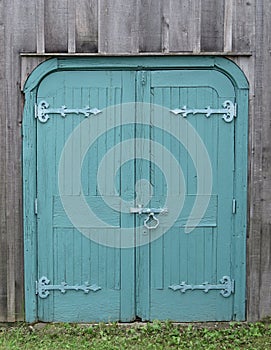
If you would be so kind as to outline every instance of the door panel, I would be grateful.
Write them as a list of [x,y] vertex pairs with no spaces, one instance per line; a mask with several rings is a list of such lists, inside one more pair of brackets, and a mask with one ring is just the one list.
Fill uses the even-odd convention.
[[[61,156],[65,143],[76,128],[84,119],[84,115],[68,114],[65,118],[53,113],[45,124],[38,122],[37,135],[38,144],[37,159],[38,166],[37,193],[39,210],[38,217],[38,277],[46,276],[50,281],[50,285],[56,286],[64,282],[69,286],[83,285],[94,286],[97,290],[82,291],[70,290],[63,294],[58,290],[49,291],[50,295],[43,299],[38,297],[39,319],[45,321],[98,321],[129,320],[134,318],[134,249],[127,251],[102,245],[90,239],[81,232],[82,228],[76,226],[66,211],[70,197],[79,225],[86,213],[79,196],[83,192],[87,204],[94,209],[94,214],[105,221],[105,227],[94,227],[97,236],[105,234],[106,224],[113,227],[113,235],[117,241],[120,236],[120,226],[126,219],[126,225],[133,226],[133,217],[121,218],[120,204],[121,192],[120,183],[124,186],[127,178],[133,179],[133,169],[127,167],[117,175],[115,191],[107,185],[107,178],[115,169],[105,167],[105,173],[99,179],[99,188],[97,182],[97,175],[99,163],[103,157],[121,137],[128,137],[133,131],[134,126],[126,126],[124,131],[119,128],[103,134],[88,148],[86,154],[80,158],[79,154],[84,144],[83,130],[79,130],[79,138],[70,144],[70,157],[67,151],[63,163],[64,170],[61,174],[61,199],[59,191],[59,167]],[[39,88],[37,102],[45,100],[50,104],[49,108],[58,108],[65,105],[69,108],[95,107],[101,110],[109,106],[134,101],[135,93],[134,83],[135,79],[133,72],[92,72],[56,72],[44,79]],[[85,124],[87,134],[92,131],[98,134],[110,118],[120,118],[120,115],[104,115],[99,124],[98,115],[88,117],[96,120],[95,126]],[[125,150],[114,154],[116,164],[121,163],[121,157]],[[116,211],[104,204],[107,199],[115,206]],[[80,181],[75,180],[81,166]],[[67,204],[64,210],[63,201]],[[89,128],[97,128],[93,131]]]
[[[139,285],[138,296],[138,314],[143,319],[167,319],[187,321],[195,320],[227,320],[232,319],[233,295],[225,298],[216,290],[211,290],[205,293],[201,290],[188,290],[184,292],[171,290],[183,282],[187,285],[201,286],[206,282],[212,285],[219,285],[222,276],[232,276],[233,272],[231,262],[232,229],[233,223],[232,204],[234,185],[234,123],[227,123],[217,114],[207,117],[203,114],[190,114],[186,118],[201,138],[208,152],[212,168],[212,193],[207,210],[196,228],[189,233],[185,233],[185,227],[195,199],[200,197],[201,193],[198,193],[198,181],[206,181],[205,169],[200,158],[200,149],[195,151],[194,159],[192,159],[189,150],[193,148],[196,141],[189,133],[188,129],[184,132],[181,116],[169,115],[165,112],[163,129],[155,128],[155,114],[151,115],[151,139],[164,146],[178,161],[185,178],[185,195],[172,186],[168,188],[161,173],[157,173],[155,164],[162,155],[157,151],[149,149],[150,159],[150,182],[153,186],[150,206],[155,206],[154,202],[161,202],[162,197],[168,196],[168,211],[173,210],[178,201],[184,198],[184,204],[179,216],[173,224],[165,221],[164,234],[156,240],[152,239],[153,231],[149,232],[149,246],[138,247],[137,260],[138,279],[143,278]],[[220,73],[211,71],[200,72],[196,71],[160,71],[149,73],[149,90],[144,93],[142,98],[154,105],[161,105],[167,109],[183,108],[202,109],[208,107],[219,109],[226,99],[234,101],[234,88],[227,78]],[[167,180],[174,183],[175,172],[170,159],[162,159],[163,169],[173,169]],[[198,180],[198,168],[203,166],[203,176]],[[183,143],[177,140],[183,140],[186,144],[186,148]],[[171,187],[172,193],[167,193]]]
[[[227,123],[219,113],[191,113],[185,116],[172,113],[173,109],[221,109],[224,102],[228,100],[235,102],[235,88],[226,76],[216,70],[183,70],[137,71],[63,71],[52,73],[44,79],[39,86],[37,104],[44,100],[50,104],[49,108],[57,109],[64,105],[71,109],[78,109],[87,106],[101,110],[97,115],[89,115],[86,123],[82,114],[71,113],[63,116],[57,113],[50,115],[50,119],[44,123],[38,121],[37,132],[38,262],[38,278],[45,276],[51,289],[46,297],[38,297],[38,318],[44,321],[131,321],[138,317],[145,321],[154,319],[184,321],[231,320],[233,316],[234,294],[232,289],[227,297],[222,296],[223,289],[221,279],[225,276],[236,279],[232,262],[232,248],[234,241],[232,203],[234,196],[235,173],[234,120]],[[158,214],[146,221],[149,215],[129,213],[130,206],[137,211],[138,207],[167,209],[169,213]],[[123,248],[122,242],[132,233],[133,246]],[[192,211],[197,203],[206,209],[202,211]],[[211,180],[211,193],[202,191]],[[90,208],[93,216],[89,216],[85,203]],[[77,142],[71,137],[76,129]],[[130,103],[127,109],[124,103]],[[83,193],[84,202],[80,201]]]

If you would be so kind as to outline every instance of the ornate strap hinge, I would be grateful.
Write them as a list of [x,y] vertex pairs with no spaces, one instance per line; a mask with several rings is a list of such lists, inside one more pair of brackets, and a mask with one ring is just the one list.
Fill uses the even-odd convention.
[[39,121],[43,123],[47,122],[50,117],[49,114],[59,114],[63,117],[66,117],[67,114],[81,114],[85,116],[85,117],[89,117],[92,114],[96,115],[102,112],[101,111],[100,109],[94,108],[91,109],[88,105],[84,108],[74,109],[69,109],[64,105],[59,108],[49,108],[49,103],[44,100],[42,100],[37,106],[36,104],[35,112],[35,116]]
[[49,285],[50,281],[47,277],[43,276],[37,281],[36,282],[36,295],[43,299],[49,296],[50,292],[48,291],[59,291],[64,294],[69,290],[80,291],[82,291],[87,294],[91,291],[96,292],[102,288],[100,287],[95,284],[90,286],[87,282],[82,285],[77,285],[71,286],[69,285],[65,282],[61,282],[61,284],[57,285]]
[[184,117],[188,117],[186,116],[190,114],[196,115],[194,114],[204,114],[207,118],[211,116],[213,114],[223,114],[222,118],[223,118],[224,121],[228,123],[232,121],[234,117],[238,116],[237,115],[236,111],[237,107],[234,103],[229,100],[224,101],[224,102],[222,106],[225,108],[221,109],[212,109],[209,105],[207,108],[201,109],[190,109],[185,106],[184,105],[181,109],[177,109],[169,110],[176,115],[180,114]]
[[184,293],[189,290],[201,290],[206,293],[208,293],[210,289],[211,290],[220,290],[220,294],[224,297],[228,297],[232,294],[234,293],[234,280],[233,280],[228,276],[223,276],[221,280],[219,281],[220,283],[216,285],[210,284],[209,282],[205,282],[201,285],[190,285],[185,283],[187,282],[182,282],[178,285],[172,285],[168,287],[174,291],[179,291],[183,293]]

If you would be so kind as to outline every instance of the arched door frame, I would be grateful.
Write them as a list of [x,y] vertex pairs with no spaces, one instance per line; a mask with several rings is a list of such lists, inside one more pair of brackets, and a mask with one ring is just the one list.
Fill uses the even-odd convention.
[[[42,63],[30,74],[24,86],[25,102],[23,120],[23,207],[24,229],[24,260],[25,282],[25,317],[27,322],[33,322],[37,320],[37,298],[35,292],[35,284],[37,277],[37,225],[35,211],[36,185],[36,173],[37,169],[36,158],[36,125],[35,106],[38,87],[44,77],[56,71],[65,70],[105,70],[109,69],[120,70],[132,70],[181,69],[185,68],[202,69],[215,69],[226,75],[231,81],[236,90],[236,96],[239,118],[236,124],[235,134],[236,140],[235,144],[236,160],[235,168],[236,176],[236,183],[235,194],[238,199],[236,203],[236,227],[243,228],[234,234],[237,238],[234,248],[233,257],[237,253],[243,263],[234,265],[235,271],[244,271],[240,275],[245,279],[246,230],[247,218],[247,207],[242,204],[247,202],[247,150],[248,128],[248,83],[243,72],[235,63],[223,57],[207,56],[145,56],[113,57],[93,56],[95,57],[71,58],[53,58]],[[239,309],[241,315],[245,318],[245,306],[237,300],[245,300],[245,280],[239,281],[244,287],[235,297],[236,303],[235,310]]]

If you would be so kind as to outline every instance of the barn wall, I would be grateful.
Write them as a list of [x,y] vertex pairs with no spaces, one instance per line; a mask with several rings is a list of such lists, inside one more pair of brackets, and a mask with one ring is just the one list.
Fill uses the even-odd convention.
[[[21,83],[37,64],[56,53],[77,54],[189,54],[201,54],[214,53],[232,58],[244,71],[250,82],[249,193],[248,267],[248,319],[255,320],[271,315],[271,180],[270,176],[271,154],[271,128],[270,117],[271,105],[270,90],[271,66],[270,48],[271,4],[270,0],[78,0],[0,0],[0,140],[1,144],[0,165],[0,321],[23,320],[23,243],[22,220],[21,129],[23,98],[21,91]],[[31,55],[20,56],[21,53],[31,53]]]

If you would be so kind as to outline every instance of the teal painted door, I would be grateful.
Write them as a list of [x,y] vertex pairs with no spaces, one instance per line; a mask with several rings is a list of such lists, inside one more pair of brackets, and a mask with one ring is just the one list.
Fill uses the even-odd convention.
[[235,265],[242,264],[234,253],[235,237],[235,120],[223,119],[226,101],[231,101],[233,110],[237,92],[228,77],[216,70],[203,69],[199,70],[178,70],[136,71],[132,70],[58,71],[43,79],[38,89],[37,102],[40,117],[37,123],[37,238],[38,274],[37,283],[38,319],[45,321],[129,321],[139,318],[143,320],[166,319],[181,321],[229,320],[243,316],[236,314],[236,303],[244,303],[240,296],[244,288],[242,276],[236,274]]
[[[132,227],[133,216],[121,217],[120,203],[121,191],[126,191],[125,183],[133,177],[134,170],[125,166],[125,172],[119,172],[116,176],[115,189],[107,186],[108,175],[114,170],[107,167],[98,184],[97,179],[97,171],[104,156],[122,137],[121,127],[100,134],[108,124],[120,123],[121,115],[103,113],[88,117],[85,121],[94,121],[83,125],[78,137],[68,146],[64,147],[71,134],[85,118],[80,114],[68,114],[65,118],[58,114],[49,115],[50,119],[44,123],[38,122],[37,135],[37,159],[38,243],[38,273],[39,279],[44,276],[50,280],[49,285],[59,286],[63,281],[69,286],[90,286],[91,290],[72,290],[62,294],[59,290],[49,291],[50,295],[44,298],[41,292],[38,298],[38,318],[44,321],[99,321],[130,320],[134,312],[134,251],[107,246],[89,238],[84,220],[89,218],[91,213],[84,214],[84,207],[80,201],[80,195],[84,194],[84,199],[93,210],[97,218],[102,217],[104,225],[90,223],[98,236],[102,236],[109,229],[117,243],[120,238],[120,224],[128,220],[125,226]],[[44,100],[50,104],[49,108],[65,106],[72,108],[95,107],[103,110],[108,107],[135,100],[135,72],[98,71],[80,72],[55,72],[43,80],[38,91],[38,104]],[[83,222],[75,225],[67,208],[70,198],[74,214],[79,221],[83,215]],[[133,135],[134,125],[125,128],[125,137]],[[62,157],[63,171],[61,174],[60,165],[61,155],[64,149],[68,150]],[[120,160],[120,151],[115,156],[116,161],[115,170]],[[82,155],[85,141],[89,147],[86,154]],[[91,142],[91,133],[100,137]],[[105,204],[107,200],[111,202],[114,209]],[[84,139],[83,131],[87,132],[87,139]],[[66,206],[62,203],[66,200]]]
[[[150,112],[150,130],[139,129],[139,134],[147,133],[147,137],[164,146],[170,154],[161,155],[161,151],[149,143],[144,146],[149,155],[149,170],[146,166],[143,172],[153,186],[152,190],[151,207],[167,206],[169,213],[160,219],[161,237],[153,240],[154,231],[149,233],[150,244],[138,248],[136,253],[137,271],[136,283],[137,297],[137,313],[144,319],[167,319],[184,321],[229,320],[233,318],[234,294],[223,297],[220,290],[203,290],[208,285],[218,286],[225,275],[233,279],[234,262],[232,254],[234,216],[232,207],[234,195],[234,135],[235,121],[228,123],[218,113],[207,117],[202,113],[188,114],[185,118],[180,115],[170,114],[166,110],[184,109],[200,109],[209,106],[218,110],[226,100],[235,102],[235,92],[233,86],[227,78],[217,71],[173,71],[150,72],[147,84],[141,95],[141,100],[152,105],[162,105],[164,109],[162,113],[161,123],[156,121],[158,111]],[[177,219],[168,216],[177,208]],[[139,237],[144,227],[138,225],[137,229]],[[161,158],[161,171],[155,166]],[[143,176],[138,165],[139,178]],[[201,209],[206,205],[205,211]]]

